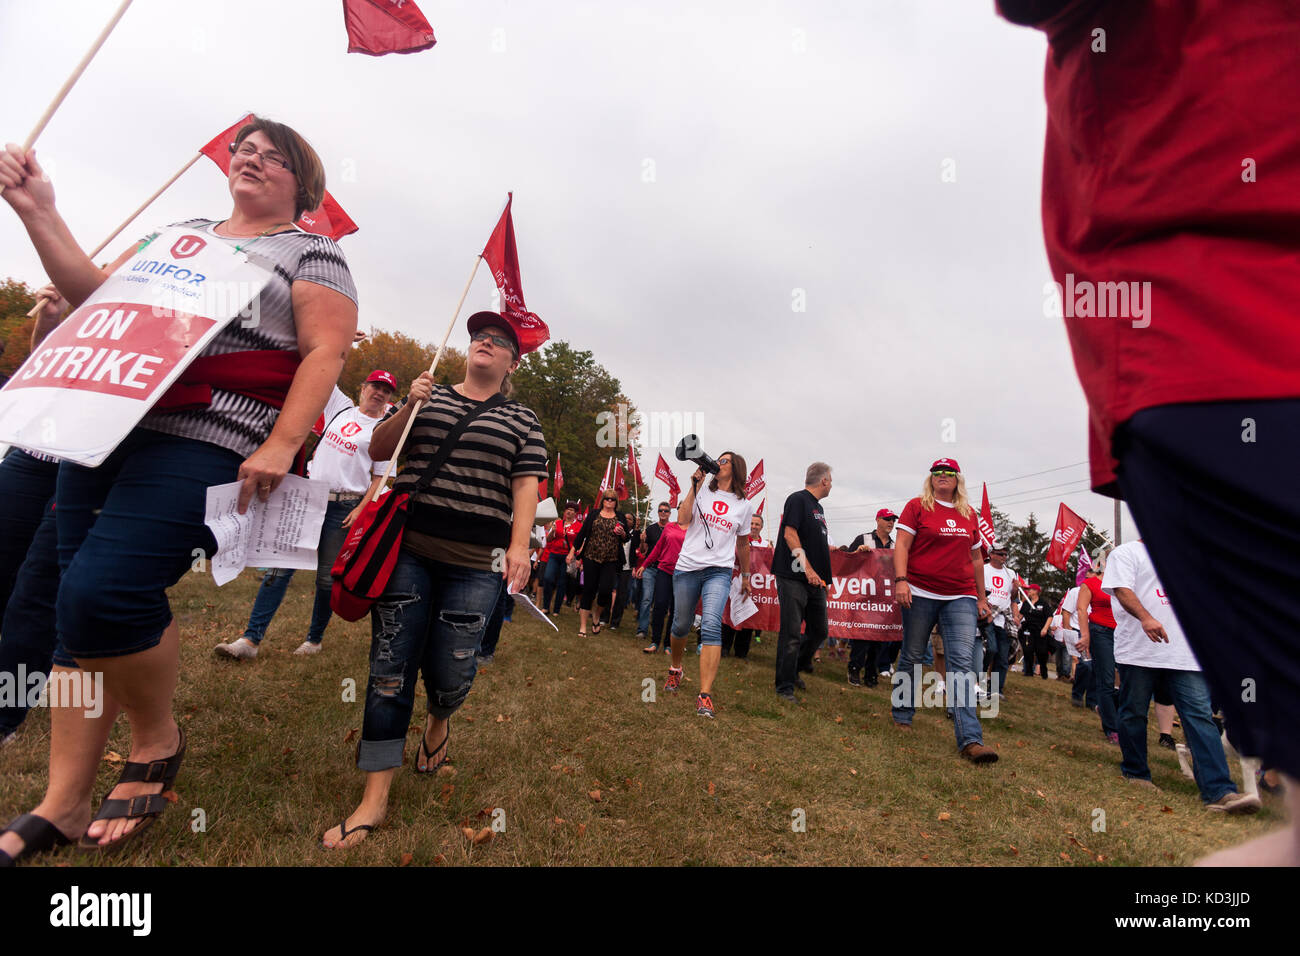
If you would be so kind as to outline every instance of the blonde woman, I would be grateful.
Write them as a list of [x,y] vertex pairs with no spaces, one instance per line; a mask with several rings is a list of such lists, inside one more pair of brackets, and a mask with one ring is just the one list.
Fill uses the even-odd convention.
[[945,458],[934,461],[918,496],[907,503],[897,523],[895,552],[895,598],[900,606],[904,633],[903,647],[893,685],[892,712],[896,726],[910,731],[921,660],[929,634],[937,622],[942,632],[954,729],[960,756],[977,763],[995,762],[999,754],[983,744],[981,724],[975,710],[974,688],[978,672],[976,649],[978,621],[990,616],[984,592],[984,573],[975,513],[968,500],[964,479],[955,460]]

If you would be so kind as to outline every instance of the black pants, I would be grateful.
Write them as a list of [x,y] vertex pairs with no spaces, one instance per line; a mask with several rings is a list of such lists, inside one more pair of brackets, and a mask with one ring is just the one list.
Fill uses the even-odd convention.
[[780,614],[780,631],[777,648],[775,686],[777,693],[793,693],[798,671],[811,669],[813,655],[826,639],[828,626],[825,588],[812,586],[803,581],[776,576]]
[[876,683],[878,679],[879,662],[881,653],[885,646],[882,642],[858,639],[850,641],[850,652],[848,668],[850,672],[863,671],[867,683],[872,684]]
[[739,659],[747,658],[753,636],[757,633],[756,629],[745,628],[735,629],[724,623],[722,627],[722,656],[732,656],[734,651],[734,656]]
[[594,602],[599,607],[608,609],[611,602],[611,596],[616,584],[621,560],[614,560],[599,562],[583,558],[583,585],[580,609],[590,611]]
[[[1240,753],[1256,757],[1293,777],[1300,775],[1300,629],[1296,628],[1297,556],[1300,552],[1300,499],[1293,480],[1300,468],[1300,399],[1167,405],[1139,412],[1116,432],[1119,485],[1139,527],[1156,570],[1217,703],[1223,708],[1230,740]],[[1244,686],[1254,691],[1243,701]]]
[[610,617],[610,625],[616,627],[620,625],[627,602],[627,597],[631,582],[631,569],[624,569],[617,572],[616,576],[614,605]]

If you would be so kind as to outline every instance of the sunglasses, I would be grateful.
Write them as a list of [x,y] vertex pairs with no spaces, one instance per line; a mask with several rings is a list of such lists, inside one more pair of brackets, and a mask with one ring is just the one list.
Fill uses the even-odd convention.
[[882,519],[883,520],[890,523],[895,522],[898,520],[896,517],[891,517]]
[[471,335],[471,342],[491,341],[493,345],[499,348],[513,351],[514,345],[510,340],[502,336],[491,333],[485,330],[481,330]]
[[955,471],[944,469],[940,469],[931,471],[931,475],[935,477],[946,477],[955,478],[959,473]]
[[659,513],[670,513],[670,509],[668,508],[662,508],[658,509]]

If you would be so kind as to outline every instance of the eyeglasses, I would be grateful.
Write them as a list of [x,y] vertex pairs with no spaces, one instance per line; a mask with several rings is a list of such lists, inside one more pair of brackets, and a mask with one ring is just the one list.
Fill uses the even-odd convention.
[[717,464],[720,466],[730,464],[731,460],[729,457],[724,457],[717,460]]
[[957,477],[958,472],[944,469],[940,469],[931,471],[931,475],[935,477],[946,477],[953,478]]
[[484,330],[480,330],[471,336],[471,342],[491,341],[493,345],[499,348],[513,351],[514,345],[509,339]]
[[289,161],[281,154],[272,150],[264,151],[258,151],[251,142],[245,141],[241,144],[231,143],[229,147],[231,153],[245,160],[257,156],[264,165],[270,168],[280,170],[293,171]]
[[662,508],[658,509],[659,513],[670,513],[670,509],[668,508]]

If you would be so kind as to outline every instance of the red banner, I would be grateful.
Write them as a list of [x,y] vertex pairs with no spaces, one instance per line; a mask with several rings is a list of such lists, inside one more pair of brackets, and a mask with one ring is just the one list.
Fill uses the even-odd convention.
[[[891,594],[894,570],[892,549],[875,549],[856,553],[831,551],[832,578],[827,593],[827,612],[830,637],[882,641],[902,641],[901,614]],[[774,549],[767,547],[750,547],[750,574],[751,594],[759,612],[735,626],[779,633],[780,618],[776,579],[770,570]],[[723,616],[724,623],[731,624],[729,601]]]
[[1086,521],[1061,502],[1058,511],[1058,516],[1046,557],[1046,561],[1061,570],[1066,572],[1068,559],[1081,538],[1086,527]]
[[750,473],[746,481],[744,488],[744,495],[746,499],[750,499],[765,488],[764,469],[764,463],[761,459]]
[[519,339],[522,353],[528,353],[538,348],[550,338],[549,328],[537,315],[528,311],[523,298],[515,236],[511,213],[512,193],[508,193],[508,201],[500,219],[481,255],[489,267],[500,294],[501,314],[511,325]]
[[625,500],[629,497],[623,472],[621,462],[615,463],[614,484],[614,489],[619,501]]
[[[982,547],[986,552],[996,546],[996,534],[992,518],[991,507],[987,491],[987,486],[985,483],[983,490],[981,507],[977,516],[977,521]],[[987,553],[983,556],[987,561]]]
[[670,507],[677,507],[680,488],[676,478],[661,454],[659,454],[655,471],[655,478],[664,482],[668,486],[670,493]]
[[432,48],[436,41],[430,25],[413,0],[343,0],[345,23],[349,41],[348,53],[362,53],[377,56],[389,53],[410,53]]
[[646,484],[639,469],[639,465],[636,459],[633,446],[629,442],[628,449],[628,476],[633,479],[636,486],[645,486]]
[[557,504],[562,491],[563,483],[563,477],[561,467],[560,453],[557,450],[556,457],[556,462],[554,478],[555,493],[557,500]]
[[[327,190],[320,208],[302,213],[296,224],[305,231],[315,234],[328,236],[336,241],[347,235],[358,231],[358,227]],[[231,157],[230,146],[239,130],[253,119],[251,112],[212,139],[198,150],[219,167],[223,173],[229,176]]]

